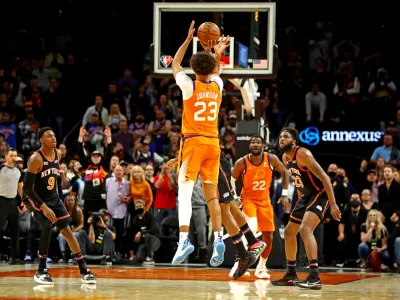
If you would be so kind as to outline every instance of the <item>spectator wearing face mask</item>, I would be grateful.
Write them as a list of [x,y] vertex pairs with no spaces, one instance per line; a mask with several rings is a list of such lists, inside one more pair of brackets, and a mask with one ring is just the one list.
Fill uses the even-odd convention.
[[142,137],[146,134],[149,125],[146,123],[145,122],[145,118],[144,114],[140,111],[139,111],[136,113],[135,122],[129,125],[129,133],[132,133],[134,138],[141,137]]
[[110,106],[110,112],[107,119],[106,124],[108,126],[117,123],[117,126],[121,120],[127,121],[127,118],[121,113],[119,105],[116,103],[115,103]]
[[159,227],[154,216],[153,216],[151,212],[145,210],[146,202],[140,199],[135,202],[135,214],[131,220],[131,227],[128,229],[127,236],[128,245],[130,250],[130,260],[135,260],[139,262],[143,262],[144,265],[154,265],[153,253],[157,251],[161,244],[158,238]]
[[337,240],[338,240],[340,256],[338,266],[342,267],[346,259],[352,259],[356,260],[358,257],[358,245],[360,244],[361,226],[366,220],[368,212],[361,203],[360,196],[355,193],[351,195],[350,201],[344,210],[338,228],[339,234]]

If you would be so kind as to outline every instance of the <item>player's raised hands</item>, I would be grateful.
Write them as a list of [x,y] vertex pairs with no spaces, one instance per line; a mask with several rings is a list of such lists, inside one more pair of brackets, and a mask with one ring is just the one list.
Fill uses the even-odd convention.
[[218,55],[222,55],[225,49],[229,46],[230,42],[230,36],[224,37],[224,35],[222,35],[220,39],[216,45],[214,46],[215,54]]
[[217,41],[213,40],[208,40],[207,44],[203,44],[200,40],[200,43],[204,50],[211,55],[212,55],[212,50],[215,46]]
[[195,22],[194,19],[191,23],[191,24],[189,28],[187,39],[187,41],[191,41],[193,39],[194,33],[196,29],[194,27]]

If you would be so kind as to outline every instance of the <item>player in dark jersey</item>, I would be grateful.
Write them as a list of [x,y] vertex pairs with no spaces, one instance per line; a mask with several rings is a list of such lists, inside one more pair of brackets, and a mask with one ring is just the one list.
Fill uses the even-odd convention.
[[23,201],[26,206],[40,226],[41,230],[41,234],[39,244],[39,257],[40,255],[38,270],[34,276],[34,280],[41,284],[54,284],[46,265],[48,250],[53,227],[56,226],[58,231],[62,233],[69,245],[79,266],[82,283],[96,283],[96,279],[87,267],[85,259],[81,252],[79,244],[69,226],[71,218],[60,198],[62,192],[59,162],[61,155],[61,151],[56,148],[57,143],[55,135],[50,127],[44,127],[38,131],[38,137],[41,143],[41,148],[33,153],[28,160],[28,165],[24,180],[24,185],[23,189],[24,193]]
[[[286,274],[279,280],[273,281],[272,284],[276,286],[291,286],[295,285],[304,288],[317,289],[321,289],[322,285],[318,273],[318,260],[317,251],[318,247],[313,232],[322,219],[329,205],[332,217],[339,221],[341,217],[340,210],[336,203],[333,190],[330,179],[315,159],[309,150],[301,147],[297,146],[298,138],[298,133],[296,129],[287,127],[282,129],[279,138],[279,147],[284,153],[282,159],[294,181],[298,195],[298,200],[291,213],[288,225],[286,226],[284,234],[286,256],[288,269]],[[310,268],[310,274],[305,280],[301,281],[298,278],[296,273],[297,235],[300,231],[305,246]]]

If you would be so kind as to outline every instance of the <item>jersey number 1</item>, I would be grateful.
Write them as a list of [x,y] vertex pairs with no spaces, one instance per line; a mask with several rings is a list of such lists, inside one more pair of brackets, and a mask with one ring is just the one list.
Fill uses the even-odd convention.
[[48,190],[52,190],[54,188],[55,184],[55,178],[53,177],[49,177],[48,182],[47,190],[48,188]]
[[200,108],[200,109],[194,113],[194,121],[206,121],[206,117],[200,115],[204,113],[207,109],[207,107],[209,108],[209,112],[210,114],[207,118],[208,121],[213,121],[216,119],[217,115],[217,102],[215,101],[211,101],[207,103],[204,101],[198,101],[193,105]]

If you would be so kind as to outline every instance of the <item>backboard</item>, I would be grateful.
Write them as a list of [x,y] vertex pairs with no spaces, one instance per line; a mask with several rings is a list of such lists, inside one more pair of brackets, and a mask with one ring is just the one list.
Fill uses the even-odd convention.
[[[172,75],[171,62],[177,50],[186,38],[191,21],[195,20],[195,29],[202,23],[208,21],[216,23],[220,28],[222,34],[231,36],[231,43],[221,58],[222,64],[221,77],[230,78],[269,78],[276,75],[276,70],[277,48],[275,44],[275,25],[276,7],[275,3],[266,2],[258,3],[212,3],[208,2],[182,3],[154,3],[153,43],[151,47],[152,56],[151,67],[153,76],[163,77]],[[189,60],[192,54],[203,49],[196,36],[187,50],[182,65],[188,75],[194,75],[193,71],[189,67]]]

